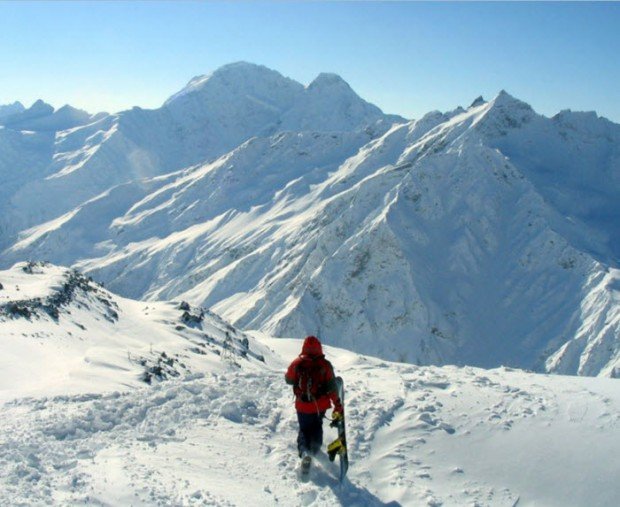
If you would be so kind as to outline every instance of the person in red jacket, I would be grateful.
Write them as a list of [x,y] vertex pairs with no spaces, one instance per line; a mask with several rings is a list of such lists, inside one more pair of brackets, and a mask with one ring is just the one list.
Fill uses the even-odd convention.
[[321,343],[316,336],[307,336],[304,341],[301,353],[290,365],[285,375],[286,384],[292,385],[295,396],[295,406],[297,413],[299,425],[299,431],[297,441],[299,456],[303,458],[316,454],[322,446],[323,436],[322,422],[326,411],[333,405],[332,420],[337,420],[343,416],[343,407],[339,399],[333,366],[325,357],[323,353]]

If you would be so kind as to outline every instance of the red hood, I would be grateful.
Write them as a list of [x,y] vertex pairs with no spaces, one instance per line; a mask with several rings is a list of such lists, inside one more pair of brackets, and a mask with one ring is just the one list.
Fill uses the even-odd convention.
[[321,343],[317,337],[313,336],[309,336],[305,338],[302,349],[301,355],[310,356],[322,356],[323,354],[322,347]]

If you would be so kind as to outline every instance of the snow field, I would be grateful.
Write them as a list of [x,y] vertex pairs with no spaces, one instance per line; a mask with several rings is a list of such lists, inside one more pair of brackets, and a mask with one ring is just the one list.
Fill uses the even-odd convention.
[[264,348],[211,312],[180,302],[159,302],[145,303],[119,298],[76,272],[44,263],[18,263],[10,270],[0,272],[0,328],[3,338],[0,344],[0,400],[9,400],[16,397],[79,394],[86,392],[100,393],[139,387],[148,382],[198,373],[217,372],[235,364],[250,369],[262,366]]
[[[298,353],[301,341],[259,338],[276,353],[270,355],[264,371],[244,371],[232,366],[227,370],[168,381],[126,392],[17,399],[5,403],[0,428],[0,504],[182,505],[298,505],[472,505],[547,505],[551,506],[616,505],[619,443],[616,437],[620,421],[620,389],[614,380],[543,376],[505,369],[489,370],[449,367],[438,368],[391,364],[327,346],[327,356],[345,379],[350,460],[349,481],[341,488],[337,481],[337,466],[323,455],[316,460],[309,483],[300,482],[296,473],[297,459],[295,443],[297,424],[290,390],[283,380],[284,366]],[[335,430],[325,427],[325,444],[335,437]]]
[[[253,505],[449,505],[615,506],[617,497],[620,412],[620,385],[613,379],[537,375],[507,368],[485,370],[468,367],[426,367],[386,362],[326,345],[326,354],[345,381],[348,443],[351,463],[348,482],[341,488],[337,481],[338,465],[319,455],[307,484],[297,478],[296,421],[292,394],[282,374],[301,348],[301,340],[270,338],[258,332],[243,334],[212,313],[178,302],[140,302],[119,298],[72,271],[45,264],[22,263],[0,273],[4,285],[0,307],[0,404],[0,505],[246,505],[251,498]],[[337,435],[325,425],[324,445]]]

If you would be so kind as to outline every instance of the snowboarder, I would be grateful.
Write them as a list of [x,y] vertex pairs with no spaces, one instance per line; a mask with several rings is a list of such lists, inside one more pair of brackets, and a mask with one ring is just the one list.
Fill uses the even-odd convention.
[[323,353],[321,343],[316,336],[307,336],[304,341],[301,353],[290,365],[285,375],[286,384],[292,385],[295,396],[295,406],[297,413],[299,425],[299,431],[297,441],[299,456],[302,460],[302,472],[307,472],[310,466],[311,456],[316,454],[320,450],[323,440],[323,431],[322,422],[326,411],[333,405],[332,421],[338,421],[344,417],[343,408],[338,392],[338,388],[332,364],[325,357]]

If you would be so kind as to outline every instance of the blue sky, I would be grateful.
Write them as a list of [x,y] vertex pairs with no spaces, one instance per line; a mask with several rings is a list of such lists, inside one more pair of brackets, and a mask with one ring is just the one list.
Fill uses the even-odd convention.
[[620,3],[448,3],[362,2],[312,3],[256,2],[157,2],[0,2],[0,104],[19,100],[28,105],[40,97],[58,107],[67,103],[93,111],[116,111],[136,105],[147,108],[157,107],[196,75],[207,73],[224,64],[241,60],[263,64],[307,85],[322,70],[340,74],[362,97],[387,111],[415,119],[432,109],[446,110],[469,103],[479,94],[491,99],[501,88],[532,105],[537,111],[551,116],[562,109],[591,110],[620,123]]

